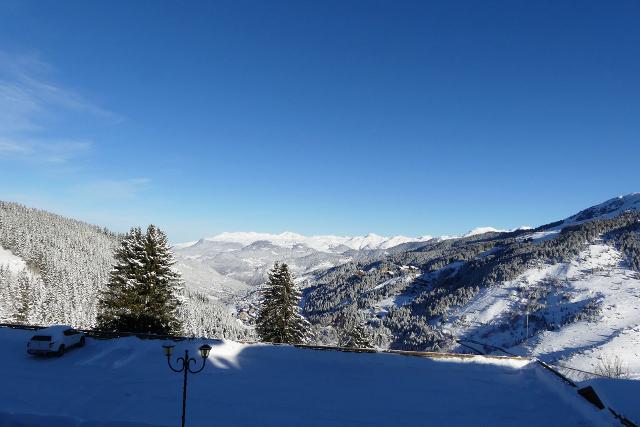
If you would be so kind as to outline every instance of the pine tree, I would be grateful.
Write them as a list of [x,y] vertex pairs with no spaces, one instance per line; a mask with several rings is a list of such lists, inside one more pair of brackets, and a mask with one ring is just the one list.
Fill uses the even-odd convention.
[[286,264],[275,263],[273,269],[269,272],[267,286],[263,293],[262,305],[257,320],[256,330],[262,340],[268,342],[297,344],[306,342],[309,338],[309,322],[301,315],[299,305],[301,297],[301,292],[294,282]]
[[370,337],[365,327],[359,324],[355,324],[349,329],[345,331],[342,335],[340,342],[340,346],[344,347],[353,348],[373,348]]
[[339,332],[339,338],[338,342],[341,347],[358,348],[373,348],[371,337],[365,326],[363,324],[362,316],[355,305],[353,305],[346,308],[335,318],[335,326]]
[[178,294],[181,284],[180,275],[172,267],[175,262],[165,234],[154,225],[150,225],[144,235],[140,228],[132,228],[122,241],[121,246],[114,253],[115,264],[110,274],[109,281],[101,296],[98,306],[98,328],[103,330],[165,334],[176,334],[180,332],[181,326],[177,311],[180,304]]
[[9,323],[14,321],[15,309],[16,304],[14,292],[15,284],[15,280],[10,270],[2,265],[0,265],[0,322],[5,323]]
[[15,322],[21,324],[27,324],[29,319],[29,314],[31,310],[31,296],[30,289],[31,287],[28,273],[23,269],[18,276],[17,287],[18,294],[15,317]]

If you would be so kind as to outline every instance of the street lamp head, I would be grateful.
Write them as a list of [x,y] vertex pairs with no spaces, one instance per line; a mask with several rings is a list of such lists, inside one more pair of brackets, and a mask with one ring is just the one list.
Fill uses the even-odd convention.
[[199,352],[202,358],[208,358],[210,352],[212,348],[212,347],[206,344],[199,347]]
[[173,345],[162,345],[164,352],[167,357],[171,357],[173,350],[175,346]]

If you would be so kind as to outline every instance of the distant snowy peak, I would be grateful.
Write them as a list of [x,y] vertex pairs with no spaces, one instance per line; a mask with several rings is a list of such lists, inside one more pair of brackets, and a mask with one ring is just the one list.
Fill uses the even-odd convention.
[[[365,236],[336,236],[332,235],[306,236],[297,233],[289,232],[277,234],[250,232],[225,232],[213,237],[204,239],[204,241],[217,242],[236,243],[247,246],[259,241],[265,241],[280,247],[293,247],[297,245],[303,245],[322,252],[343,252],[347,250],[366,250],[387,249],[404,243],[415,242],[426,242],[432,239],[432,236],[413,237],[399,236],[386,237],[371,233]],[[176,245],[177,248],[184,248],[192,246],[199,242],[192,242]]]
[[564,220],[564,224],[570,224],[593,220],[596,219],[609,219],[620,215],[628,211],[640,211],[640,193],[632,193],[627,195],[618,197],[608,200],[603,203],[593,206],[578,213]]

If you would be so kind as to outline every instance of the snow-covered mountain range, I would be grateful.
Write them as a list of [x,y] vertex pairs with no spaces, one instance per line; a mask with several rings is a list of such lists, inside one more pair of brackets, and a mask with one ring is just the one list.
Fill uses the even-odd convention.
[[[197,241],[175,244],[174,249],[178,263],[177,267],[191,286],[218,298],[223,299],[234,296],[264,282],[268,271],[276,261],[287,263],[299,280],[304,280],[310,274],[356,260],[372,259],[392,253],[418,247],[430,242],[437,242],[458,237],[446,236],[434,237],[429,235],[416,237],[398,236],[385,237],[372,233],[362,236],[341,236],[329,235],[307,236],[292,232],[277,234],[250,232],[224,232],[213,237],[203,238]],[[500,230],[490,227],[479,227],[468,232],[463,238],[487,233],[503,233],[509,230]]]
[[404,236],[385,237],[374,234],[354,237],[326,236],[305,236],[290,232],[275,234],[248,232],[226,232],[216,236],[191,242],[174,245],[174,251],[178,262],[177,267],[189,285],[209,295],[227,301],[265,281],[267,272],[276,261],[287,263],[299,280],[303,280],[311,273],[323,270],[355,260],[379,256],[407,245],[418,246],[434,239],[430,236],[425,236],[413,238]]
[[[517,354],[533,355],[554,363],[565,363],[591,372],[600,360],[618,354],[635,377],[640,377],[640,225],[640,192],[612,199],[555,222],[531,229],[523,227],[508,231],[482,227],[459,237],[435,238],[386,237],[371,235],[361,237],[303,236],[297,234],[227,233],[174,247],[189,296],[185,316],[194,326],[191,332],[199,335],[224,334],[242,338],[244,332],[226,310],[230,310],[250,327],[256,307],[256,289],[264,282],[265,274],[275,261],[287,261],[305,289],[303,307],[319,343],[335,344],[337,332],[355,322],[365,326],[375,344],[382,348],[466,351],[457,341],[481,343],[500,347]],[[10,322],[19,318],[34,323],[61,322],[90,327],[94,320],[96,294],[106,279],[119,236],[95,226],[15,204],[0,202],[0,318]],[[483,351],[493,351],[488,347],[478,347]]]
[[179,250],[205,242],[216,242],[242,245],[246,246],[259,241],[264,241],[282,247],[291,248],[300,245],[319,251],[331,253],[342,253],[349,250],[372,250],[387,249],[407,242],[423,242],[431,240],[432,236],[411,237],[401,236],[385,237],[370,233],[365,236],[345,237],[330,235],[306,236],[291,232],[284,232],[280,234],[275,234],[251,232],[225,232],[210,238],[206,238],[199,241],[175,245]]

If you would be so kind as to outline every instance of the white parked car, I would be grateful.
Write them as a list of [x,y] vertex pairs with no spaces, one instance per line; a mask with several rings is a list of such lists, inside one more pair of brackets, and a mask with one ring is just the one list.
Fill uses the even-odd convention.
[[69,326],[60,325],[56,325],[41,329],[36,331],[27,344],[27,352],[30,354],[40,354],[44,355],[53,354],[60,356],[68,349],[76,346],[81,347],[85,344],[85,334]]

